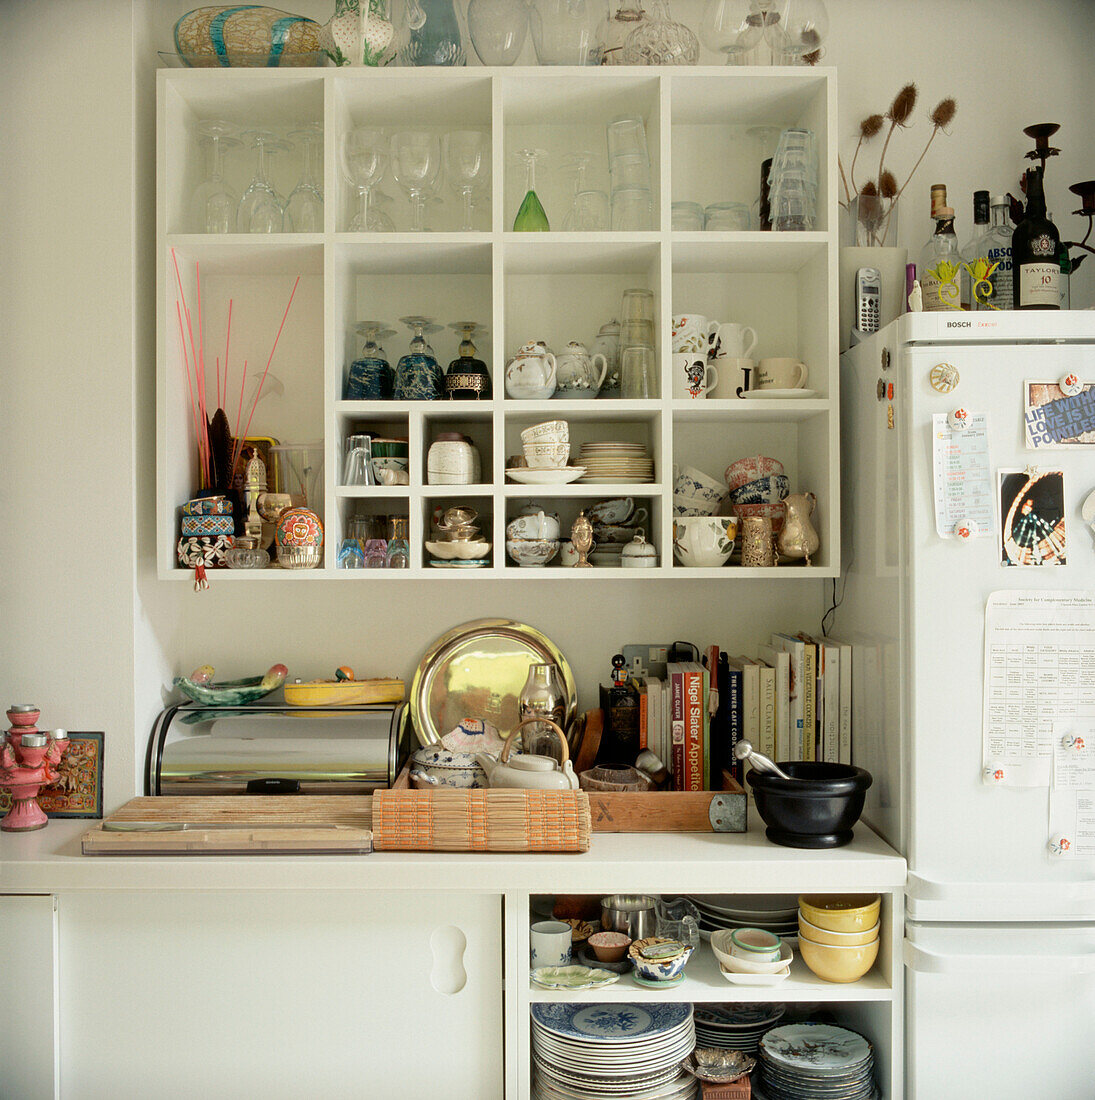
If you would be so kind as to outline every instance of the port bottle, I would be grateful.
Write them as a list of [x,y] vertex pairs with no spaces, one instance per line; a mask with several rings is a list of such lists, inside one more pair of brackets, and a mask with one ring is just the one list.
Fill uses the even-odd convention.
[[1026,171],[1027,199],[1026,215],[1012,235],[1014,307],[1021,310],[1059,310],[1061,296],[1060,237],[1056,227],[1047,215],[1044,195],[1041,168]]

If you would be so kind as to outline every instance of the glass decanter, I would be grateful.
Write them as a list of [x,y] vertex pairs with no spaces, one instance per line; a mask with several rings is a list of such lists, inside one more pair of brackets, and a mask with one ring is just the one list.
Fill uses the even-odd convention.
[[445,379],[446,396],[451,400],[489,400],[492,396],[492,383],[485,363],[476,357],[476,349],[473,338],[486,336],[486,329],[475,321],[460,321],[448,326],[461,334],[461,342],[459,346],[459,358],[450,362]]
[[198,129],[203,141],[211,146],[211,175],[195,190],[191,203],[191,218],[193,231],[203,233],[232,233],[236,230],[239,195],[223,178],[224,153],[226,149],[240,146],[241,142],[231,135],[236,128],[230,123],[219,120],[206,120],[199,123]]
[[627,40],[640,24],[648,19],[643,9],[641,0],[620,0],[618,7],[608,20],[606,25],[604,54],[602,64],[607,65],[624,65],[623,51]]
[[434,325],[431,319],[419,316],[401,317],[402,322],[411,329],[413,334],[408,353],[401,357],[396,368],[394,394],[395,400],[437,400],[443,396],[443,372],[426,341],[426,334],[440,331],[440,326]]
[[406,20],[410,33],[407,41],[400,51],[400,62],[406,66],[464,66],[465,54],[459,25],[453,0],[408,0]]
[[469,35],[475,51],[484,66],[508,66],[514,64],[521,52],[527,35],[529,19],[527,4],[522,0],[470,0],[467,12]]
[[549,220],[535,191],[535,166],[537,161],[547,156],[546,151],[538,149],[521,149],[516,154],[518,160],[525,164],[526,172],[526,192],[514,222],[513,231],[550,232]]
[[650,18],[641,22],[628,38],[623,49],[623,63],[639,65],[696,65],[699,55],[699,42],[695,34],[684,24],[674,21],[670,13],[668,0],[652,0]]
[[344,393],[344,400],[386,400],[392,397],[394,389],[394,377],[389,363],[378,341],[395,334],[395,330],[389,329],[381,321],[365,321],[355,326],[355,331],[364,338],[361,354],[351,363]]
[[289,134],[290,139],[296,140],[302,147],[303,168],[301,180],[290,195],[285,210],[287,231],[317,233],[323,232],[323,196],[320,175],[320,159],[323,131],[319,125],[313,125],[303,130],[295,131]]

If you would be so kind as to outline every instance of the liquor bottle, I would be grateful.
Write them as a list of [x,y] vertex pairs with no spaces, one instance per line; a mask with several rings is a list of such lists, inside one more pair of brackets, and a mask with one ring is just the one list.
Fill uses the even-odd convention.
[[946,205],[946,188],[942,185],[933,185],[931,190],[932,204],[932,215],[936,222],[936,230],[921,253],[919,268],[923,310],[928,311],[961,310],[961,285],[962,259],[954,229],[954,210]]
[[[987,232],[989,225],[989,193],[986,189],[973,192],[973,226],[970,238],[961,249],[962,255],[972,262],[978,255],[974,248],[977,241]],[[969,268],[963,268],[961,283],[961,300],[963,309],[975,308],[972,296],[972,276]]]
[[[1066,245],[1062,241],[1058,253],[1060,272],[1060,309],[1067,310],[1071,309],[1070,298],[1070,281],[1072,266]],[[1052,222],[1052,215],[1047,216]]]
[[1061,275],[1059,255],[1060,241],[1058,230],[1046,213],[1041,169],[1028,169],[1026,173],[1027,208],[1026,215],[1013,233],[1013,283],[1014,305],[1016,309],[1060,309],[1060,289]]
[[972,309],[977,310],[1009,310],[1013,308],[1012,275],[1012,240],[1013,230],[1009,222],[1009,200],[1007,195],[995,195],[989,202],[992,220],[989,228],[972,242],[966,249],[968,271],[974,276],[971,297]]

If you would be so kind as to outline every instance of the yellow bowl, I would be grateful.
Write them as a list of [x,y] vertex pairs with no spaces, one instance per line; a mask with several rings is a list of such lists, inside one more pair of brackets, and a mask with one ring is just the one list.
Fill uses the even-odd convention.
[[873,927],[864,931],[844,933],[832,931],[812,924],[800,913],[798,918],[799,936],[818,944],[827,944],[840,947],[855,946],[867,944],[878,938],[880,925],[876,923]]
[[867,944],[848,947],[840,947],[818,943],[799,937],[799,954],[810,970],[823,980],[835,983],[847,983],[857,981],[871,969],[877,957],[879,944],[877,939]]
[[834,895],[804,895],[799,898],[799,911],[811,924],[829,931],[845,933],[866,931],[879,922],[880,896],[865,894]]

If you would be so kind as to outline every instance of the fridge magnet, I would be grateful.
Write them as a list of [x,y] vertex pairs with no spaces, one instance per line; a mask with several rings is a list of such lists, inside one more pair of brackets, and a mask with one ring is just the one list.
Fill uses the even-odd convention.
[[1095,446],[1095,384],[1083,384],[1073,373],[1055,382],[1026,382],[1025,436],[1028,450],[1054,447]]
[[1006,566],[1062,566],[1067,564],[1065,528],[1064,476],[1061,470],[1003,470],[999,472],[1002,564]]
[[[100,732],[69,732],[69,744],[58,765],[59,778],[56,783],[41,788],[37,800],[40,807],[51,818],[103,818],[103,748],[104,734]],[[3,789],[0,793],[0,814],[6,813],[10,807],[10,792]]]

